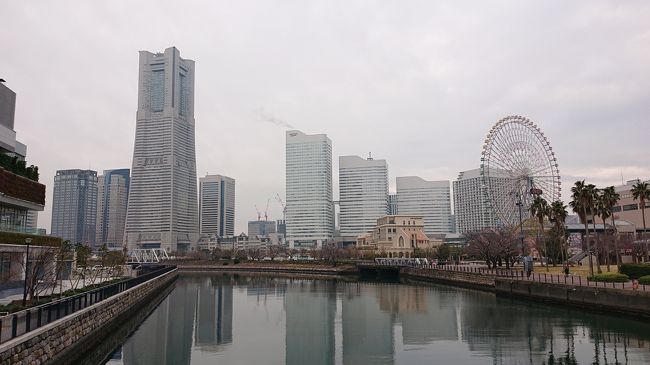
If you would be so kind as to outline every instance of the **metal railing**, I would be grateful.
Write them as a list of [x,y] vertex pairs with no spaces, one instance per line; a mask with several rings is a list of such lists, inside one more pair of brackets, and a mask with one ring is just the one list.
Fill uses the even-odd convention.
[[492,268],[490,269],[482,267],[475,267],[467,265],[437,265],[433,264],[425,265],[418,265],[411,263],[401,266],[419,268],[472,273],[484,275],[490,275],[503,278],[509,278],[514,280],[529,281],[552,284],[560,284],[578,286],[596,287],[643,291],[648,289],[645,284],[634,283],[633,281],[627,282],[606,282],[589,280],[587,277],[582,277],[578,275],[569,275],[531,272],[529,277],[524,271],[515,269]]
[[572,275],[556,274],[531,272],[531,276],[527,276],[523,271],[514,271],[515,275],[505,276],[515,280],[529,281],[552,284],[560,284],[578,286],[596,287],[631,290],[646,291],[646,285],[637,283],[633,281],[627,282],[611,282],[595,281],[591,280],[587,277],[583,277],[578,275]]
[[134,278],[128,279],[79,294],[30,308],[11,314],[0,317],[0,343],[4,343],[71,314],[116,295],[129,289],[176,269],[176,266],[167,266],[167,267],[147,273]]

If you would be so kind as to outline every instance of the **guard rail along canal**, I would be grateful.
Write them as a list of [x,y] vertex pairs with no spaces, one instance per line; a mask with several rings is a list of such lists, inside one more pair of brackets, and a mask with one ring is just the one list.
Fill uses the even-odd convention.
[[152,272],[90,291],[28,309],[0,318],[0,365],[11,364],[23,361],[30,364],[48,364],[67,363],[84,348],[98,341],[135,308],[145,303],[147,299],[176,279],[177,275],[177,266],[168,266]]

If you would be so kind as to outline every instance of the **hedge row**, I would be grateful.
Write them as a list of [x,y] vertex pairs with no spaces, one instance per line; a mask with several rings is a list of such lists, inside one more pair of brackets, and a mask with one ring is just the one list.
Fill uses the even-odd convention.
[[650,275],[650,265],[646,264],[622,264],[619,272],[628,276],[633,279],[637,279],[641,277]]
[[62,242],[62,239],[58,237],[27,234],[15,232],[0,231],[0,243],[5,244],[24,245],[26,244],[25,239],[28,238],[32,238],[31,245],[54,246],[60,246]]
[[605,282],[625,282],[629,281],[629,277],[627,275],[616,273],[601,273],[603,274],[598,274],[591,276],[587,277],[590,281]]
[[650,275],[645,275],[647,276],[643,276],[638,279],[640,285],[641,284],[650,285]]

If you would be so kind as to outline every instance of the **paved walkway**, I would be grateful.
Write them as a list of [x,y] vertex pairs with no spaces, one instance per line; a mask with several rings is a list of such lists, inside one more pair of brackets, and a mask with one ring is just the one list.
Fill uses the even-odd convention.
[[[23,286],[18,288],[13,288],[0,291],[0,305],[5,305],[9,304],[14,301],[21,300],[23,299]],[[59,281],[54,289],[53,295],[57,295],[62,291],[64,292],[68,290],[73,288],[73,281],[69,280],[63,280],[61,284]],[[97,284],[106,281],[112,280],[114,278],[107,278],[101,279],[97,278],[94,284]],[[77,290],[85,287],[83,281],[79,281],[77,285]],[[52,289],[48,289],[44,291],[49,295]],[[91,285],[91,282],[86,281],[85,285]]]
[[[497,277],[554,284],[596,287],[643,291],[650,291],[650,285],[645,285],[639,284],[635,289],[631,281],[623,283],[613,283],[589,281],[585,277],[574,275],[555,274],[539,272],[533,272],[530,277],[527,277],[520,266],[507,270],[505,268],[489,269],[485,266],[465,265],[451,266],[453,265],[443,266],[408,265],[410,266],[425,269],[429,269],[475,273],[485,275],[493,275]],[[535,267],[542,270],[544,268]]]

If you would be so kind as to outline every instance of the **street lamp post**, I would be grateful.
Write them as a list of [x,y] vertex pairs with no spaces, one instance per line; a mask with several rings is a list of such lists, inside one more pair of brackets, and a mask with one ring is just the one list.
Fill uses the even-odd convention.
[[26,247],[25,267],[24,290],[22,303],[23,307],[26,305],[27,293],[28,267],[29,263],[29,250],[32,240],[33,239],[29,237],[25,239]]
[[522,252],[522,261],[525,256],[524,240],[523,225],[523,219],[522,208],[523,204],[521,199],[521,195],[518,195],[518,200],[516,204],[518,207],[519,211],[520,231],[521,248]]

